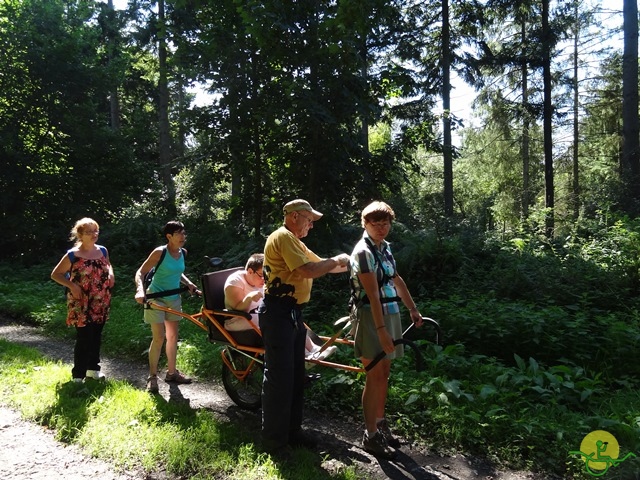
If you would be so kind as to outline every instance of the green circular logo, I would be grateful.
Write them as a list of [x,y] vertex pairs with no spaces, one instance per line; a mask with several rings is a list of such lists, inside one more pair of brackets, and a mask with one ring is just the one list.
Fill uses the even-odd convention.
[[606,470],[609,466],[609,461],[599,461],[597,460],[605,455],[608,459],[615,460],[619,458],[620,448],[618,442],[613,435],[606,431],[601,430],[597,430],[591,432],[584,437],[579,450],[591,458],[583,457],[584,461],[589,463],[589,469],[600,470]]

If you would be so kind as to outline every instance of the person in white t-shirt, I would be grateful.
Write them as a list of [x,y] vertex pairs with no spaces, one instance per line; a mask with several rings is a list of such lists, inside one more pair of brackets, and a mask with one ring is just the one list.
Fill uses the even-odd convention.
[[[231,274],[227,279],[224,286],[225,300],[225,308],[229,310],[236,310],[251,313],[251,322],[243,317],[233,317],[225,320],[224,326],[226,330],[231,332],[237,342],[243,345],[262,346],[262,338],[259,332],[258,316],[256,310],[263,295],[264,280],[263,273],[264,254],[256,253],[249,257],[244,270],[239,270]],[[320,353],[321,347],[312,341],[308,331],[305,347],[305,356],[309,359],[325,359],[335,351],[337,347],[332,345]]]

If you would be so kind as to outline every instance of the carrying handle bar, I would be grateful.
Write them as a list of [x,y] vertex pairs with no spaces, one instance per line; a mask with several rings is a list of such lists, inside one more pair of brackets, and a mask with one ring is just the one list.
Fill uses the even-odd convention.
[[182,293],[187,291],[190,289],[185,285],[181,285],[179,288],[146,294],[144,298],[143,302],[146,308],[150,308],[149,304],[149,300],[156,298],[166,297]]
[[[397,346],[397,345],[402,344],[409,346],[414,352],[415,356],[415,369],[419,372],[424,370],[424,360],[420,351],[417,345],[413,342],[403,338],[393,340],[393,344]],[[369,371],[377,365],[387,355],[383,350],[365,367],[365,371]]]
[[[416,360],[415,361],[415,367],[418,372],[424,370],[424,359],[417,345],[413,342],[404,338],[401,338],[393,341],[394,345],[404,344],[410,347],[414,352]],[[431,318],[422,316],[423,323],[429,324],[435,328],[436,332],[436,344],[440,346],[440,339],[442,335],[442,331],[438,322]],[[375,356],[371,363],[365,367],[365,371],[369,371],[377,365],[382,359],[386,357],[386,353],[383,351]],[[415,323],[411,323],[403,333],[401,337],[405,337],[407,333],[415,327]]]

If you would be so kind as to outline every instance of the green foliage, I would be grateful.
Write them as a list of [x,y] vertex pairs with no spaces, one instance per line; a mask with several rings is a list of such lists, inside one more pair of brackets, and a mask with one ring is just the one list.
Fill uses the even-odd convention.
[[1,3],[0,8],[0,34],[4,40],[3,53],[0,57],[0,70],[7,73],[0,78],[0,127],[2,170],[7,172],[0,181],[0,187],[4,193],[0,211],[4,222],[12,226],[12,234],[5,236],[0,243],[4,258],[22,255],[25,262],[52,245],[59,245],[75,219],[89,215],[103,223],[116,211],[129,203],[142,186],[140,164],[132,153],[130,131],[125,128],[120,132],[110,128],[105,112],[109,109],[108,99],[115,82],[116,69],[105,57],[99,7],[89,2],[33,1]]
[[[400,426],[426,425],[443,446],[481,449],[506,461],[540,465],[538,456],[555,447],[576,428],[612,422],[618,434],[633,438],[636,426],[616,400],[613,414],[604,405],[587,420],[573,417],[607,388],[625,393],[636,386],[639,332],[640,244],[636,219],[616,218],[616,209],[627,201],[618,169],[621,132],[621,56],[611,55],[590,87],[579,141],[581,217],[573,219],[570,155],[556,155],[559,200],[553,213],[544,209],[540,132],[535,122],[540,111],[536,66],[541,42],[524,41],[539,36],[537,7],[529,3],[477,10],[470,4],[452,5],[453,51],[462,39],[482,51],[485,70],[464,70],[465,79],[485,80],[499,76],[507,88],[487,89],[476,109],[486,122],[482,128],[467,131],[454,170],[456,219],[443,216],[441,148],[435,103],[441,84],[437,2],[408,5],[395,2],[315,2],[282,6],[282,2],[169,2],[163,33],[172,41],[170,122],[174,145],[170,164],[158,165],[158,63],[152,47],[158,33],[152,2],[140,2],[130,12],[110,12],[105,5],[91,2],[29,0],[0,2],[0,158],[0,217],[9,228],[0,243],[0,258],[12,258],[11,265],[0,265],[0,312],[41,324],[53,335],[73,336],[65,326],[62,290],[48,275],[66,247],[69,228],[79,216],[91,215],[101,223],[101,243],[108,246],[117,276],[112,318],[105,330],[105,350],[139,360],[148,347],[149,335],[133,298],[132,275],[154,247],[165,242],[158,233],[173,206],[189,231],[187,271],[194,281],[208,269],[204,256],[222,256],[226,267],[243,265],[249,254],[262,250],[265,237],[280,224],[282,204],[293,197],[305,197],[326,214],[304,241],[321,256],[350,251],[360,235],[358,210],[373,198],[392,203],[398,216],[390,237],[399,268],[423,312],[441,321],[448,347],[431,352],[444,374],[433,371],[416,386],[406,359],[399,362],[398,379],[413,385],[408,392],[393,385],[390,400]],[[332,333],[334,320],[345,314],[348,291],[346,274],[317,279],[305,319],[320,333]],[[193,324],[182,329],[181,369],[214,376],[219,364],[216,351]],[[313,388],[356,411],[362,377],[337,373]],[[185,84],[205,83],[216,96],[191,108]],[[562,219],[553,241],[537,235],[550,212]],[[524,192],[521,150],[524,138],[530,139],[528,192]],[[533,26],[523,38],[495,25],[517,27],[523,22]],[[522,59],[528,62],[530,92],[522,92]],[[166,206],[170,181],[176,182],[177,205]],[[555,409],[545,420],[535,399]],[[508,95],[509,90],[528,94],[526,104]],[[114,117],[109,100],[117,93],[119,113]],[[469,359],[492,369],[490,380]],[[540,441],[528,444],[531,431],[540,432]],[[185,306],[195,312],[199,300],[186,300]],[[475,409],[483,397],[496,403]],[[532,212],[522,219],[525,199]]]
[[[628,449],[637,451],[640,441],[636,411],[640,407],[638,389],[640,328],[633,276],[637,268],[637,229],[633,221],[621,218],[606,229],[584,222],[574,236],[559,244],[524,235],[506,242],[473,234],[472,230],[459,228],[454,236],[425,231],[412,232],[401,222],[395,224],[390,237],[400,270],[424,314],[439,320],[444,332],[443,346],[436,346],[419,338],[432,338],[430,331],[416,332],[425,358],[425,371],[415,373],[412,353],[394,362],[387,412],[395,428],[442,451],[461,451],[485,455],[502,465],[545,471],[581,478],[583,465],[566,453],[579,447],[582,438],[593,429],[607,429]],[[65,311],[61,288],[49,279],[50,265],[28,270],[11,264],[0,267],[0,308],[4,314],[18,314],[44,325],[47,331],[72,338],[73,331],[64,326]],[[104,330],[104,353],[141,362],[150,341],[150,331],[142,322],[142,308],[133,301],[133,266],[116,267],[117,284],[111,318]],[[359,416],[364,375],[315,367],[323,378],[307,389],[307,404],[331,414]],[[304,312],[306,321],[319,333],[332,334],[335,330],[334,321],[346,314],[348,286],[346,274],[316,278],[312,300]],[[199,327],[185,320],[181,325],[179,368],[202,378],[217,378],[221,367],[219,352]],[[54,409],[43,417],[67,438],[84,442],[97,451],[118,451],[118,433],[109,445],[94,445],[89,441],[102,426],[92,419],[109,413],[100,404],[68,417]],[[149,425],[158,425],[161,442],[157,448],[182,449],[174,440],[203,434],[192,411],[179,413],[184,430],[176,430],[137,399],[145,413],[129,419],[126,427],[139,429],[143,438]],[[250,241],[225,248],[228,266],[240,265],[259,244]],[[334,240],[336,251],[348,251],[362,233],[359,228],[343,228]],[[309,237],[315,251],[332,252],[320,228]],[[350,349],[342,347],[332,358],[346,364],[359,366]],[[231,455],[252,467],[252,453],[239,446]],[[178,471],[188,471],[192,463],[179,455],[169,463]],[[201,300],[185,297],[185,312],[198,312]],[[42,403],[48,403],[47,386],[40,385]],[[17,364],[30,363],[31,359],[13,355]],[[218,442],[215,426],[211,428],[211,442]],[[109,235],[125,235],[118,228],[109,229]],[[118,453],[123,463],[133,461],[124,453]],[[198,234],[189,237],[189,243],[199,244]],[[148,223],[140,219],[139,229]],[[137,394],[127,390],[125,397]],[[199,270],[194,258],[193,271]]]

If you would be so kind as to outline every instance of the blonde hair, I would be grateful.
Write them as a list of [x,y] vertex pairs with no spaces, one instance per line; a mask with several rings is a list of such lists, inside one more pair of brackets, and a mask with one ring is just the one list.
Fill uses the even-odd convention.
[[380,201],[374,201],[364,208],[361,215],[361,219],[362,227],[364,228],[366,223],[370,222],[388,220],[391,222],[395,219],[395,214],[393,210],[389,205],[384,202]]
[[72,228],[70,234],[70,241],[75,241],[75,246],[79,246],[82,242],[82,235],[84,234],[88,227],[95,227],[96,230],[99,230],[99,225],[96,221],[89,217],[85,217],[77,221]]

